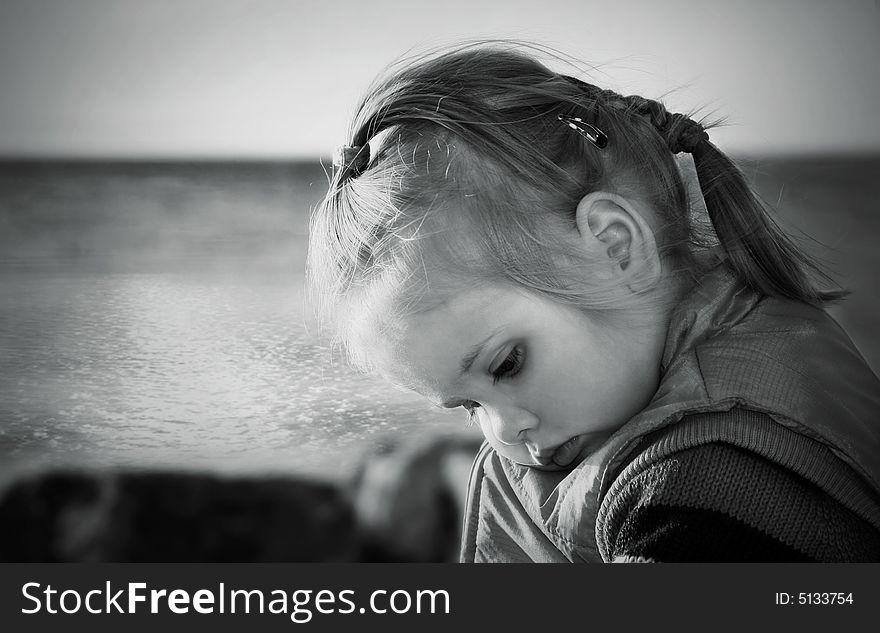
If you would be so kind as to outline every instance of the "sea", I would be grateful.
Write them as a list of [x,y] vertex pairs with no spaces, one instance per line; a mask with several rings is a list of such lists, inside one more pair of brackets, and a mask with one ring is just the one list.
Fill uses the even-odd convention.
[[[180,162],[7,160],[0,162],[0,480],[34,469],[89,467],[196,470],[223,473],[289,473],[329,478],[350,476],[369,452],[385,450],[395,442],[447,434],[470,434],[463,412],[442,412],[415,395],[388,387],[380,379],[354,371],[313,322],[303,286],[309,213],[327,190],[327,175],[321,162]],[[853,294],[831,310],[876,371],[880,366],[880,194],[880,156],[834,156],[822,157],[742,158],[743,172],[783,223]]]

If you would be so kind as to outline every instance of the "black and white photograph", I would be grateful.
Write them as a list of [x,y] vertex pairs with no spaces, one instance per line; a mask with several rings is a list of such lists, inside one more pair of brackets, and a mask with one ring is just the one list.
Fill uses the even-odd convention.
[[880,563],[880,148],[880,4],[873,0],[527,1],[0,0],[0,562],[9,563]]

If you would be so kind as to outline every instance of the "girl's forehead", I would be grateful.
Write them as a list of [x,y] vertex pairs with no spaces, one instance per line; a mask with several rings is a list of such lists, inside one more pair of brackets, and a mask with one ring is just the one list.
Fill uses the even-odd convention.
[[400,354],[406,354],[407,350],[436,342],[449,345],[454,342],[448,339],[466,336],[496,319],[498,314],[491,308],[505,298],[505,288],[490,286],[483,286],[476,288],[463,288],[458,291],[426,292],[417,303],[396,310],[392,307],[382,307],[373,321],[381,328],[375,332]]

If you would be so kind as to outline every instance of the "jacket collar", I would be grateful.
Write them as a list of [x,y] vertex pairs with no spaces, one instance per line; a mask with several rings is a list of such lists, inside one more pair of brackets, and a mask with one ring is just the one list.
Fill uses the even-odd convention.
[[715,266],[701,277],[697,284],[673,310],[670,320],[661,361],[661,372],[665,372],[676,358],[685,350],[692,348],[695,344],[731,327],[742,320],[755,306],[760,299],[760,295],[751,290],[722,264]]

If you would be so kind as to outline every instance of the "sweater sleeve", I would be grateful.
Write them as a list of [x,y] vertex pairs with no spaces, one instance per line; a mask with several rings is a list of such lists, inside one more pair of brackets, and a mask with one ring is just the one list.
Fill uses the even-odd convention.
[[880,560],[880,534],[869,523],[840,504],[806,479],[754,453],[726,443],[715,442],[680,451],[653,464],[627,484],[616,507],[618,529],[611,541],[611,560],[618,562],[858,562]]

